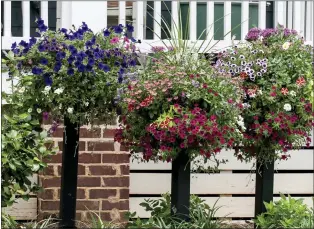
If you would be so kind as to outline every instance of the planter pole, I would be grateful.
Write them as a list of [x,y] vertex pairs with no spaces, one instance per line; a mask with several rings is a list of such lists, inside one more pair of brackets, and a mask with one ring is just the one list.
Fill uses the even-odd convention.
[[255,219],[262,213],[266,212],[266,209],[264,205],[264,201],[268,203],[273,200],[274,175],[274,160],[273,162],[267,163],[263,165],[262,165],[258,162],[257,161],[256,170],[256,181],[255,202]]
[[172,167],[171,188],[171,214],[185,221],[189,221],[190,217],[189,218],[190,196],[190,171],[191,163],[189,160],[189,155],[185,152],[180,152],[178,156],[172,163]]
[[63,228],[75,228],[76,204],[77,183],[78,171],[78,164],[79,142],[79,125],[71,123],[69,119],[65,117],[64,122],[65,130],[63,136],[63,145],[62,160],[61,181],[60,204],[60,220],[61,218],[60,227]]

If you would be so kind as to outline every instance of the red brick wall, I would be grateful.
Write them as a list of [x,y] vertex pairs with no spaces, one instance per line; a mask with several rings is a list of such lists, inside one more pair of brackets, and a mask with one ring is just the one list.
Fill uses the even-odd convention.
[[[114,131],[112,126],[110,130],[103,127],[98,127],[95,131],[91,131],[88,127],[81,127],[80,132],[79,157],[78,180],[77,203],[77,220],[85,221],[89,216],[87,208],[101,215],[102,219],[107,221],[116,220],[122,221],[124,213],[129,210],[129,154],[124,151],[120,151],[120,145],[113,142]],[[41,219],[51,215],[58,217],[59,208],[61,164],[62,160],[62,144],[63,128],[61,125],[54,134],[53,138],[55,146],[59,146],[60,152],[56,155],[52,156],[51,160],[47,160],[48,166],[45,170],[39,177],[39,182],[45,190],[38,195],[38,217]]]

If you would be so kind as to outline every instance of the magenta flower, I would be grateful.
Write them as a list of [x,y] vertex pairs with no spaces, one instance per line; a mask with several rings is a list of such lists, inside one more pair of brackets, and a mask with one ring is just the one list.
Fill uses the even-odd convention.
[[111,44],[115,44],[119,42],[119,38],[117,37],[113,37],[110,41]]
[[43,112],[43,118],[44,120],[48,120],[49,116],[49,113],[47,112]]

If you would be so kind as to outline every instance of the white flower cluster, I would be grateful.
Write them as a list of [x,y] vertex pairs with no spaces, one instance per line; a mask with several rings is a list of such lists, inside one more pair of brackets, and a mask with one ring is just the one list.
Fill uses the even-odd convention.
[[239,115],[237,119],[237,124],[241,127],[242,131],[245,131],[246,129],[244,122],[244,121],[243,117]]
[[48,95],[50,90],[51,90],[51,87],[50,86],[46,86],[42,92],[44,95]]
[[63,94],[64,89],[63,88],[59,88],[55,90],[54,93],[60,95],[62,92]]
[[290,104],[285,104],[284,106],[284,110],[287,111],[291,111],[292,108]]

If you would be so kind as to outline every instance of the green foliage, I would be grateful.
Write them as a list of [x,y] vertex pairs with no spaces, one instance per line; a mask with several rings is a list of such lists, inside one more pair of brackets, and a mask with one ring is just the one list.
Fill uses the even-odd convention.
[[3,115],[2,122],[2,132],[1,139],[2,143],[1,164],[2,181],[1,194],[1,203],[2,207],[10,206],[14,203],[16,196],[20,196],[27,201],[30,192],[37,192],[40,188],[34,183],[32,183],[30,179],[34,173],[37,173],[45,168],[46,166],[42,159],[54,153],[54,150],[48,149],[46,144],[53,143],[46,139],[48,132],[40,130],[40,126],[38,121],[33,119],[31,114],[17,112],[12,114],[8,113]]
[[55,228],[58,226],[58,222],[55,221],[57,220],[50,217],[47,219],[42,220],[38,222],[33,222],[20,224],[16,221],[10,216],[6,214],[2,213],[1,216],[1,228],[6,229],[20,228],[21,229],[40,229],[51,228]]
[[221,226],[221,222],[214,219],[216,213],[219,208],[220,207],[216,207],[216,202],[213,207],[209,207],[205,202],[205,201],[194,195],[191,195],[190,204],[190,222],[184,222],[179,219],[177,214],[171,216],[171,202],[170,195],[171,194],[167,193],[163,195],[161,199],[154,200],[148,199],[141,203],[140,206],[144,207],[146,212],[150,212],[150,219],[141,219],[138,217],[136,217],[136,212],[126,214],[129,220],[127,228],[217,228]]
[[101,219],[100,215],[95,212],[91,211],[89,211],[89,214],[91,218],[91,222],[90,223],[85,225],[87,229],[88,228],[99,229],[103,229],[120,228],[119,225],[120,224],[116,224],[112,222],[106,222]]
[[290,196],[286,197],[282,194],[280,200],[268,203],[264,203],[266,208],[267,212],[259,215],[255,221],[257,226],[261,228],[313,228],[314,222],[313,208],[310,209],[304,204],[302,199],[295,199]]

